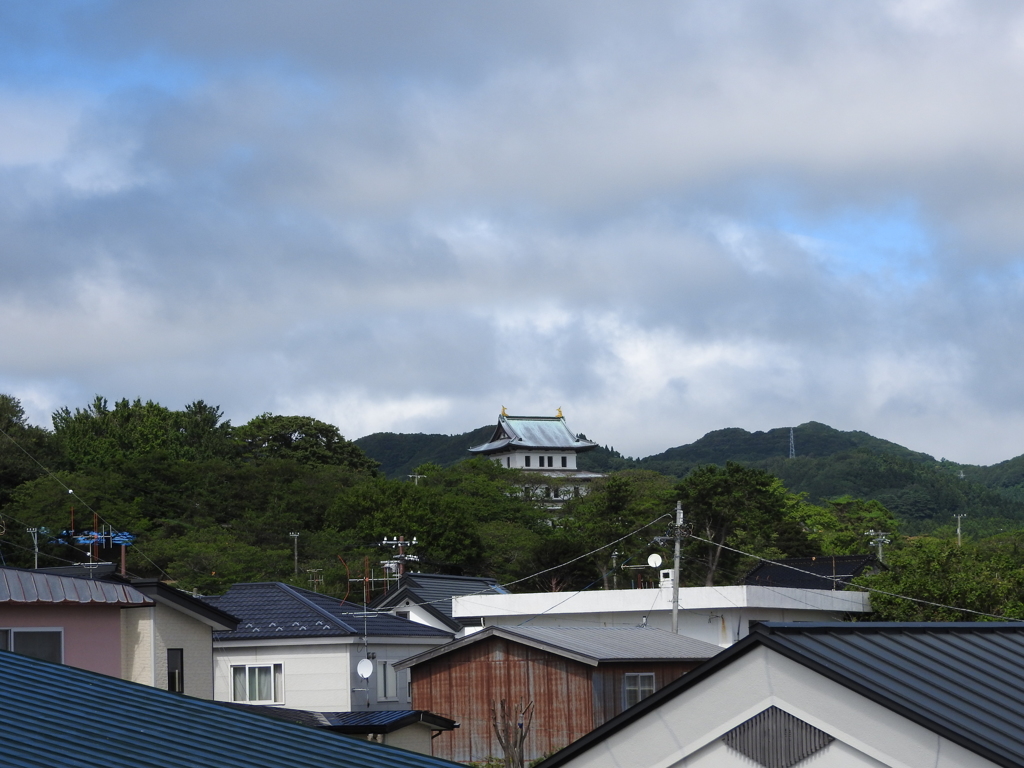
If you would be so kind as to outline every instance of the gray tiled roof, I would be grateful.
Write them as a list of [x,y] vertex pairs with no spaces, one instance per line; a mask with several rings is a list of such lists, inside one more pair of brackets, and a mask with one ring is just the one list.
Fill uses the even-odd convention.
[[767,647],[999,765],[1020,767],[1024,760],[1024,623],[834,623],[764,623],[755,626],[748,637],[545,761],[541,768],[556,768],[640,718],[754,648]]
[[408,599],[435,615],[437,619],[455,631],[464,626],[479,625],[479,619],[455,619],[452,614],[452,597],[485,593],[492,594],[507,594],[507,591],[497,584],[496,580],[487,578],[418,573],[407,573],[401,577],[399,584],[370,603],[371,608],[391,608]]
[[26,605],[31,604],[72,604],[76,605],[93,604],[102,604],[122,606],[141,606],[152,605],[153,601],[127,584],[73,577],[5,567],[0,567],[0,604]]
[[240,619],[236,630],[229,632],[214,632],[214,639],[218,641],[248,639],[254,637],[271,638],[362,636],[365,631],[370,636],[445,638],[451,634],[438,629],[383,613],[364,610],[363,606],[341,601],[337,598],[277,582],[236,584],[232,586],[224,596],[203,598],[212,605]]
[[582,451],[590,450],[597,447],[596,443],[578,438],[566,425],[564,418],[556,417],[526,417],[501,415],[491,439],[487,443],[469,448],[472,453],[491,453],[506,449],[538,449]]
[[396,668],[410,667],[492,637],[501,637],[593,665],[611,662],[646,661],[703,661],[723,651],[720,647],[686,636],[648,627],[560,627],[492,626],[453,642],[410,657],[397,664]]
[[[4,768],[39,768],[43,766],[73,766],[77,768],[327,768],[375,768],[380,765],[401,768],[457,768],[457,764],[433,757],[299,725],[87,671],[0,651],[0,689],[3,693],[3,729],[0,765]],[[61,731],[74,733],[63,737]]]

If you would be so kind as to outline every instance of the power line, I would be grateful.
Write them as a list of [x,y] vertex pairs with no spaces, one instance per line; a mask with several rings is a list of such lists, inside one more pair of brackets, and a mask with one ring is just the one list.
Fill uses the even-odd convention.
[[[0,433],[10,441],[36,464],[54,481],[66,490],[89,511],[93,513],[97,518],[112,528],[116,527],[80,497],[55,474],[37,459],[4,430],[0,427]],[[170,581],[171,577],[140,549],[135,546],[135,551]]]
[[[982,612],[912,597],[864,585],[857,584],[852,586],[871,592],[881,594],[922,604],[985,617],[997,619],[1003,621],[1024,622],[1024,619],[1019,619]],[[772,560],[696,536],[691,534],[691,538],[706,543],[749,557],[798,572],[849,586],[850,582],[839,577],[829,576],[818,574],[786,564],[784,561]]]

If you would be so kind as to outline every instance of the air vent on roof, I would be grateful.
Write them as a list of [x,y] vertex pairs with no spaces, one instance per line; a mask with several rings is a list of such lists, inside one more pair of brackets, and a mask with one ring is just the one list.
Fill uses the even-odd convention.
[[722,739],[728,746],[767,768],[789,768],[828,746],[835,739],[830,735],[775,706],[771,706],[725,734]]

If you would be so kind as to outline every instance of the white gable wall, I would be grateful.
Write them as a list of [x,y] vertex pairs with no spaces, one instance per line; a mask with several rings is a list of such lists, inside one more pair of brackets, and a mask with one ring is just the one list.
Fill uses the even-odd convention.
[[836,742],[799,765],[877,768],[880,764],[897,768],[993,768],[993,763],[773,651],[759,646],[567,763],[564,768],[621,768],[628,765],[649,768],[713,768],[750,767],[753,763],[720,742],[722,735],[773,704],[836,738]]

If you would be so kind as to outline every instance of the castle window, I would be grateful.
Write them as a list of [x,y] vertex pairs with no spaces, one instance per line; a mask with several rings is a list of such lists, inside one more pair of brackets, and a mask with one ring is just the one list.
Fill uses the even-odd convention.
[[553,467],[553,456],[548,456],[547,459],[547,466],[549,467]]
[[567,465],[567,457],[562,455],[561,460],[561,467],[566,469]]
[[530,467],[531,465],[531,457],[527,454],[524,459],[524,466],[526,467]]

